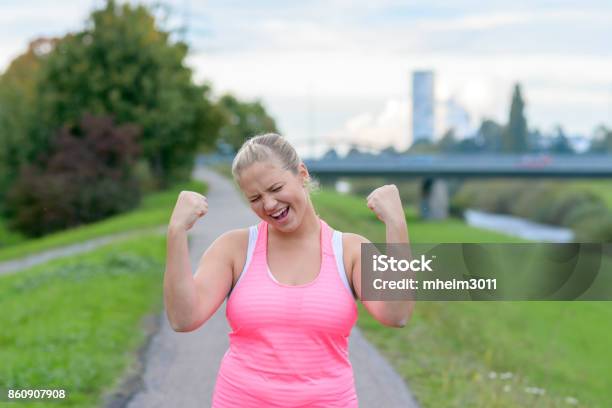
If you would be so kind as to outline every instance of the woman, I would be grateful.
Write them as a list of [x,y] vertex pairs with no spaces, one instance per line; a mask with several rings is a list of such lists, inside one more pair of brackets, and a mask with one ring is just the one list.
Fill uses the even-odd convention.
[[[168,317],[173,329],[180,332],[195,330],[207,321],[227,297],[226,315],[231,327],[230,346],[223,359],[217,378],[212,407],[357,407],[352,368],[348,358],[348,337],[357,317],[356,297],[361,294],[360,245],[368,240],[356,234],[333,231],[316,213],[309,196],[309,173],[291,145],[278,134],[266,134],[249,139],[236,155],[232,168],[233,175],[257,216],[262,220],[257,226],[228,232],[219,237],[203,254],[196,273],[192,276],[189,261],[186,233],[208,210],[206,197],[194,192],[184,191],[180,193],[169,223],[167,249],[167,266],[164,281],[164,295]],[[398,190],[392,184],[375,189],[367,198],[367,205],[386,226],[387,242],[408,243],[408,234]],[[365,307],[381,324],[403,328],[411,314],[414,302],[362,301]]]

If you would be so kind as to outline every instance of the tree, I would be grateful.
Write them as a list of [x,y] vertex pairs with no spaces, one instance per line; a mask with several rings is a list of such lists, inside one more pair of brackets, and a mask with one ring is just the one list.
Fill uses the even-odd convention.
[[39,38],[30,43],[26,52],[14,59],[9,65],[7,69],[0,77],[0,203],[4,202],[4,194],[17,177],[20,167],[34,160],[37,155],[39,148],[32,136],[36,128],[36,106],[38,98],[37,86],[42,64],[47,54],[59,40],[46,38]]
[[520,84],[516,84],[514,88],[508,124],[507,125],[504,130],[503,139],[503,151],[510,153],[519,153],[528,151],[527,140],[527,122],[524,113],[524,102],[522,97]]
[[139,132],[138,127],[131,125],[115,126],[111,118],[85,115],[77,126],[63,128],[52,139],[51,148],[47,155],[39,157],[40,161],[21,168],[20,175],[7,194],[6,211],[9,226],[31,236],[39,236],[50,232],[91,222],[131,209],[137,205],[140,198],[138,182],[132,170],[140,149],[136,142]]
[[603,125],[600,125],[596,130],[589,149],[589,152],[594,153],[612,153],[612,129],[609,129]]
[[541,152],[545,150],[543,146],[544,141],[543,140],[543,136],[539,129],[536,128],[528,132],[528,141],[529,151],[536,153]]
[[339,155],[335,149],[334,148],[330,148],[322,157],[323,160],[335,160],[339,159]]
[[210,89],[208,85],[196,86],[192,80],[192,71],[183,64],[188,51],[186,44],[171,41],[170,34],[157,26],[154,16],[145,6],[119,5],[113,0],[109,0],[103,8],[93,12],[85,30],[69,35],[56,45],[45,64],[39,91],[41,98],[40,115],[45,129],[55,129],[76,124],[85,112],[100,115],[112,115],[118,123],[131,123],[139,125],[142,130],[141,142],[144,155],[161,186],[189,177],[198,144],[213,144],[221,121],[209,99]]
[[556,134],[553,140],[549,149],[551,153],[560,154],[573,154],[574,151],[570,143],[561,126],[559,124],[556,128]]
[[379,155],[384,156],[391,157],[396,156],[399,154],[397,150],[393,147],[395,146],[388,146],[388,147],[380,151]]
[[479,129],[477,133],[477,137],[481,139],[483,144],[483,149],[488,152],[502,152],[502,143],[503,127],[494,121],[489,119],[484,119],[481,124]]
[[450,152],[454,151],[456,146],[458,142],[455,136],[454,128],[450,128],[450,129],[446,131],[442,138],[437,142],[437,149],[442,152]]
[[412,143],[407,152],[409,154],[422,154],[437,153],[438,151],[437,146],[433,142],[428,139],[419,139]]
[[234,96],[230,94],[224,94],[219,100],[217,105],[224,121],[219,130],[219,142],[229,144],[236,152],[248,138],[258,134],[273,132],[278,132],[274,119],[268,115],[260,101],[248,102],[241,102]]
[[473,137],[469,137],[471,138],[466,138],[459,141],[455,147],[455,151],[459,153],[475,153],[482,152],[482,145],[478,143],[477,139]]

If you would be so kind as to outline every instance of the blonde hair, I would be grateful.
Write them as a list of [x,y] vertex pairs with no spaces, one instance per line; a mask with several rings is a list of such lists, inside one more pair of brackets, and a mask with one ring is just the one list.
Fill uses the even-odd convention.
[[[280,163],[283,169],[290,171],[297,176],[299,170],[299,166],[302,162],[293,146],[281,135],[274,133],[267,133],[252,137],[245,142],[237,153],[232,164],[232,175],[236,181],[244,169],[257,162],[276,160]],[[308,179],[305,184],[310,192],[316,189],[316,183],[311,179]]]

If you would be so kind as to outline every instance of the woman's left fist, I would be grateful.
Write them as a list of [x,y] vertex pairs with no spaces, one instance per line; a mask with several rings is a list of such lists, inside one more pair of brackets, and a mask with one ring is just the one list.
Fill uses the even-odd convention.
[[380,220],[386,224],[401,222],[405,222],[405,217],[398,189],[395,184],[385,185],[374,190],[367,198],[367,205],[376,215]]

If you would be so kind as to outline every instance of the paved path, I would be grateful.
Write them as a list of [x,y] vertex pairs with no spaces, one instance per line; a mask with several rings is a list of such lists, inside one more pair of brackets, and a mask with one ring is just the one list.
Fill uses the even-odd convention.
[[127,239],[149,232],[156,234],[165,234],[167,230],[167,225],[153,228],[145,228],[137,230],[114,234],[92,239],[79,243],[46,250],[38,253],[26,256],[22,258],[6,261],[0,263],[0,275],[8,274],[59,258],[73,255],[90,251],[94,249],[108,244],[114,242]]
[[[176,333],[170,328],[165,315],[161,316],[160,329],[151,341],[145,355],[145,364],[141,389],[136,392],[126,405],[130,408],[147,408],[176,407],[185,408],[209,406],[220,361],[228,346],[228,326],[225,319],[225,309],[224,305],[202,328],[190,333]],[[358,397],[362,408],[412,408],[418,407],[402,380],[381,355],[363,337],[358,329],[354,327],[350,341],[350,352],[355,374]],[[203,168],[197,168],[196,177],[209,183],[210,188],[208,193],[209,211],[206,217],[197,223],[190,232],[190,253],[192,266],[195,267],[203,250],[224,231],[255,224],[259,221],[245,204],[231,182],[219,175]]]

